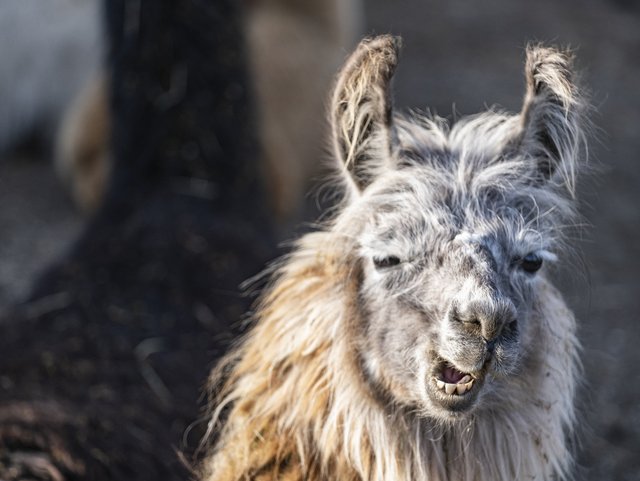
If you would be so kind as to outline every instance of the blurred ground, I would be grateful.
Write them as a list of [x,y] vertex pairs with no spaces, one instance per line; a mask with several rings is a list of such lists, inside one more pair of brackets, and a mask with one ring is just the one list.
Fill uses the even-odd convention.
[[[473,113],[495,103],[513,112],[519,109],[523,91],[522,68],[524,45],[532,40],[576,47],[579,64],[597,110],[593,118],[600,141],[591,142],[591,157],[596,173],[582,185],[583,212],[590,226],[576,242],[587,268],[571,263],[563,273],[565,291],[580,320],[586,378],[581,394],[582,453],[579,460],[583,470],[576,479],[611,481],[640,480],[640,351],[640,276],[640,74],[640,11],[633,2],[605,0],[540,0],[533,2],[506,0],[469,1],[389,0],[366,0],[366,33],[392,32],[403,36],[405,46],[396,81],[398,108],[429,108],[448,118],[454,110],[461,114]],[[0,307],[20,297],[35,274],[69,245],[83,223],[55,181],[50,159],[14,154],[0,159]]]
[[38,149],[28,148],[10,154],[0,155],[0,309],[17,300],[26,294],[30,281],[65,250],[79,232],[82,224],[82,217],[77,213],[54,173],[51,155]]

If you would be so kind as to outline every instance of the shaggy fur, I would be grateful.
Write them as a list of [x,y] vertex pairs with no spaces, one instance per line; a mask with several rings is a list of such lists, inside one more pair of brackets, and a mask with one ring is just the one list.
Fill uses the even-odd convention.
[[[256,325],[213,374],[209,456],[202,467],[202,479],[214,481],[257,480],[494,481],[567,479],[570,475],[572,460],[570,449],[578,365],[574,318],[539,264],[557,259],[563,253],[562,228],[572,221],[575,178],[584,137],[580,125],[584,105],[572,79],[570,54],[538,46],[527,49],[527,92],[522,113],[514,115],[492,111],[463,119],[450,127],[442,119],[395,117],[391,106],[390,83],[397,62],[398,40],[385,36],[363,42],[347,62],[337,81],[331,109],[335,151],[341,166],[346,196],[343,207],[323,230],[306,235],[280,267],[256,314]],[[463,396],[447,395],[436,386],[446,371],[473,375],[475,385]]]

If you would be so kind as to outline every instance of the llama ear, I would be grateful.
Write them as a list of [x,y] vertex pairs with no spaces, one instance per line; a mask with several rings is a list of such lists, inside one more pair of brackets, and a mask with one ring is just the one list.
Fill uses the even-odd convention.
[[555,176],[559,176],[573,194],[575,179],[575,168],[583,141],[582,120],[584,105],[574,81],[573,58],[570,53],[539,46],[529,46],[527,50],[526,69],[525,73],[526,77],[527,90],[523,108],[521,113],[522,129],[520,140],[520,150],[536,161],[537,178],[546,182]]
[[363,190],[389,162],[392,145],[392,126],[393,118],[390,88],[391,80],[395,70],[400,46],[400,38],[388,35],[363,40],[347,61],[340,73],[334,90],[331,107],[331,116],[333,143],[336,155],[358,191]]

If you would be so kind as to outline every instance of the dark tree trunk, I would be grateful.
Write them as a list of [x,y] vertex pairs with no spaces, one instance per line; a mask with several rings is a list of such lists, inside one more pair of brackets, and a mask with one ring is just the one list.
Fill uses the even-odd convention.
[[231,339],[230,326],[240,320],[249,301],[239,294],[238,284],[259,271],[274,251],[259,178],[240,30],[240,17],[235,0],[109,0],[106,5],[112,90],[114,176],[106,203],[68,255],[38,281],[29,300],[0,322],[0,480],[27,479],[167,480],[188,478],[188,469],[179,461],[178,450],[189,456],[206,421],[199,418],[199,393],[213,362]]

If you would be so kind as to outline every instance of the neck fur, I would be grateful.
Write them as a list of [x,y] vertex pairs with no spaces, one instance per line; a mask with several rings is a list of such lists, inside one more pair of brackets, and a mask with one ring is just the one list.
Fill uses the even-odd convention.
[[567,479],[572,459],[566,442],[574,420],[573,399],[577,368],[577,344],[573,317],[554,288],[542,279],[535,310],[542,352],[529,352],[524,371],[499,393],[501,403],[488,403],[460,421],[441,424],[430,418],[422,418],[403,408],[385,405],[375,397],[361,372],[349,331],[357,297],[357,273],[345,247],[330,232],[308,234],[280,270],[279,276],[263,300],[254,328],[238,349],[229,355],[213,377],[213,383],[223,383],[214,401],[211,430],[218,433],[216,442],[203,468],[203,479],[221,481],[249,480],[430,481],[495,481]]

